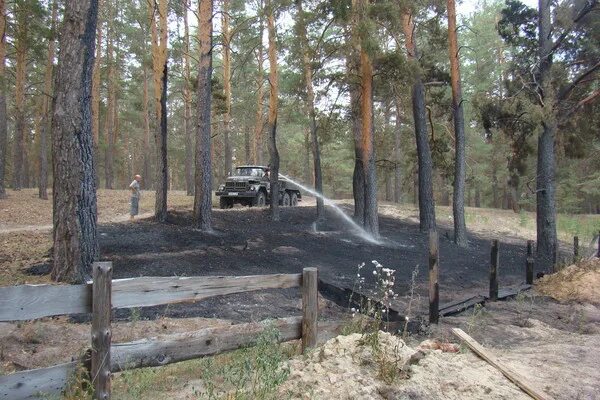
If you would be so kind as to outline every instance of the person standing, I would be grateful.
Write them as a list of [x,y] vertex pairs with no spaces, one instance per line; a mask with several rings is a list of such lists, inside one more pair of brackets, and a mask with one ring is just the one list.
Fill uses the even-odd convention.
[[135,175],[133,180],[129,187],[131,191],[131,200],[130,205],[131,203],[130,214],[130,220],[133,221],[135,216],[139,214],[139,202],[141,195],[140,188],[140,184],[142,177],[139,175]]

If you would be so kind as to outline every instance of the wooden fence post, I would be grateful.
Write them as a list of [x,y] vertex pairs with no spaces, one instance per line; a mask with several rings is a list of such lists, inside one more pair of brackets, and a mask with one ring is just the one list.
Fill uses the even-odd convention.
[[317,342],[318,329],[317,325],[318,313],[318,293],[317,289],[318,285],[318,272],[317,268],[304,268],[302,278],[302,309],[303,313],[302,322],[302,352],[305,352],[308,348],[316,346]]
[[573,241],[573,263],[575,263],[578,261],[579,255],[579,240],[578,236],[574,236]]
[[490,281],[489,300],[492,301],[496,301],[498,298],[498,280],[497,278],[499,262],[499,244],[498,240],[492,240],[491,255]]
[[530,284],[529,285],[533,284],[534,261],[533,254],[533,240],[528,240],[527,243],[527,248],[526,271],[526,284]]
[[529,285],[533,285],[533,259],[534,261],[533,254],[533,240],[528,240],[527,243],[527,261],[525,267],[525,283]]
[[429,322],[437,324],[439,319],[439,284],[438,280],[439,274],[439,245],[438,234],[436,230],[430,230],[429,233]]
[[94,400],[103,400],[111,398],[111,374],[110,369],[111,361],[110,357],[111,337],[111,294],[112,272],[112,262],[95,262],[93,266],[92,321],[92,344],[91,377],[94,393]]

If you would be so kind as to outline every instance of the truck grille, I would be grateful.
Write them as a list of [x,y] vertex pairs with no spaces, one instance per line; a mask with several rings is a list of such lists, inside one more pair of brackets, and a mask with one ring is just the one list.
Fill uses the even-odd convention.
[[247,182],[243,182],[227,181],[225,185],[225,190],[230,191],[246,191]]

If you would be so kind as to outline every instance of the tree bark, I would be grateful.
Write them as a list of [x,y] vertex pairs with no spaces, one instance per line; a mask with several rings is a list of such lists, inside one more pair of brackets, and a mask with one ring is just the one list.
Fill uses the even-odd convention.
[[459,50],[457,38],[456,13],[454,0],[447,0],[448,18],[448,29],[449,55],[451,70],[452,104],[455,136],[455,155],[453,195],[454,243],[461,247],[468,247],[468,242],[466,228],[464,206],[466,153],[463,103],[461,85],[459,57]]
[[[427,131],[425,96],[425,90],[420,71],[416,74],[412,89],[412,99],[418,162],[418,199],[419,207],[420,229],[423,233],[436,228],[435,213],[435,208],[432,184],[432,173],[433,165]],[[415,25],[411,15],[404,13],[402,16],[402,23],[403,29],[406,39],[406,45],[408,58],[417,62],[418,56],[414,33]]]
[[184,103],[184,122],[185,144],[185,171],[186,191],[188,196],[194,195],[194,172],[193,134],[191,118],[191,84],[190,61],[190,50],[189,27],[187,11],[190,6],[190,0],[183,0],[184,8],[183,18],[184,20],[184,87],[183,91]]
[[60,36],[58,64],[56,72],[52,120],[53,162],[53,259],[52,279],[60,281],[82,282],[91,276],[91,263],[99,258],[99,249],[97,237],[97,212],[91,112],[91,96],[98,0],[66,0],[63,23]]
[[166,107],[167,95],[167,64],[168,60],[167,53],[168,27],[168,0],[148,0],[149,14],[151,26],[154,94],[155,112],[158,123],[154,135],[156,151],[155,198],[155,219],[159,222],[165,222],[167,218],[168,165],[167,160],[167,111]]
[[258,31],[259,44],[256,51],[256,55],[258,67],[257,76],[257,103],[254,133],[253,162],[258,165],[263,165],[263,131],[264,127],[263,112],[263,98],[264,94],[263,89],[264,80],[263,59],[263,34],[264,30],[263,15],[263,2],[260,0],[260,6],[258,11],[259,25],[259,33]]
[[306,128],[304,130],[304,145],[303,152],[304,150],[303,157],[303,180],[305,185],[312,185],[313,182],[310,165],[310,130]]
[[[93,75],[92,80],[92,96],[91,100],[92,104],[92,119],[93,147],[94,157],[97,161],[99,156],[98,152],[100,133],[100,106],[101,94],[100,96],[101,78],[102,44],[103,36],[102,22],[98,16],[96,41],[96,50]],[[104,0],[98,0],[98,14],[99,16],[104,3]],[[97,169],[95,169],[96,176],[95,177],[97,188],[99,185],[99,178]]]
[[19,190],[24,186],[25,176],[27,173],[25,154],[26,150],[25,137],[26,122],[25,109],[25,94],[27,59],[28,31],[29,20],[26,4],[15,2],[15,9],[16,26],[15,43],[16,62],[15,91],[15,128],[13,158],[13,190]]
[[539,0],[538,21],[539,47],[539,60],[540,58],[538,81],[540,98],[542,99],[542,112],[544,117],[542,121],[542,129],[538,139],[537,175],[536,186],[536,201],[537,241],[535,263],[537,269],[548,272],[554,269],[557,258],[557,243],[555,199],[555,164],[554,145],[557,123],[554,111],[555,94],[553,92],[551,77],[552,59],[551,50],[553,46],[551,32],[551,0]]
[[244,138],[245,160],[245,164],[250,165],[248,164],[252,163],[251,148],[250,133],[250,129],[248,125],[244,123]]
[[39,153],[38,184],[39,188],[38,193],[38,198],[48,200],[47,188],[48,172],[48,163],[47,134],[50,127],[50,111],[52,91],[53,64],[55,53],[56,19],[57,21],[57,1],[53,0],[51,8],[51,36],[49,37],[48,48],[44,77],[44,91],[42,95],[40,114],[38,118],[39,122],[39,135],[38,133]]
[[113,167],[114,161],[113,157],[114,149],[114,134],[116,114],[115,112],[116,94],[116,72],[115,68],[116,60],[114,57],[114,40],[115,36],[114,27],[117,12],[116,9],[117,7],[112,0],[109,0],[109,4],[107,35],[107,43],[106,62],[108,69],[108,83],[107,106],[105,125],[105,165],[105,189],[113,189],[114,178],[113,175]]
[[[373,66],[370,58],[363,46],[361,46],[360,61],[361,90],[360,95],[361,131],[361,137],[362,147],[361,157],[365,180],[364,189],[365,206],[364,215],[364,229],[376,237],[379,236],[378,210],[377,197],[377,184],[375,160],[374,143],[373,104]],[[366,0],[361,0],[361,6],[364,7],[363,13],[366,13],[367,4]]]
[[212,231],[212,175],[211,152],[211,102],[212,90],[211,86],[212,70],[212,39],[213,23],[212,19],[213,9],[213,0],[200,0],[198,6],[198,17],[199,23],[198,38],[200,58],[198,64],[197,103],[197,109],[198,119],[196,135],[195,178],[194,213],[196,227],[205,231]]
[[365,213],[365,201],[364,192],[365,182],[364,169],[362,163],[363,144],[361,139],[362,129],[362,116],[360,106],[360,79],[356,78],[360,76],[360,38],[357,32],[359,19],[356,10],[355,0],[352,4],[353,8],[352,16],[350,26],[350,48],[347,55],[346,62],[348,89],[350,97],[350,111],[351,127],[354,140],[355,162],[353,176],[354,221],[360,225],[364,225]]
[[230,29],[229,0],[223,0],[222,26],[223,48],[223,91],[225,103],[225,111],[223,115],[223,130],[224,152],[224,177],[228,177],[232,170],[232,152],[230,138],[231,102],[231,36]]
[[268,143],[270,159],[270,185],[271,199],[270,203],[271,217],[273,221],[280,221],[279,208],[279,168],[280,160],[276,142],[278,106],[278,81],[276,40],[275,21],[273,5],[270,0],[267,4],[268,16],[267,15],[268,34],[269,77],[270,92],[269,90],[269,109],[267,126],[267,130],[269,134],[269,139]]
[[402,132],[401,125],[401,103],[400,99],[396,95],[395,101],[396,115],[394,141],[394,195],[393,199],[395,203],[399,203],[402,201],[401,184],[402,173],[401,168],[402,157],[401,146],[401,136]]
[[[319,145],[316,119],[315,98],[313,84],[313,73],[305,18],[301,0],[296,0],[296,5],[298,16],[297,26],[299,38],[302,48],[304,80],[306,93],[306,103],[308,110],[311,145],[313,160],[313,170],[315,191],[319,193],[323,193],[320,146]],[[322,198],[317,197],[316,202],[318,219],[324,218],[324,202]]]
[[151,170],[151,151],[150,138],[151,134],[150,121],[150,112],[148,108],[149,95],[148,80],[148,72],[146,66],[143,66],[143,83],[142,108],[144,124],[143,143],[143,180],[145,188],[153,188],[153,182]]
[[5,183],[5,171],[7,152],[7,118],[6,95],[5,68],[6,44],[6,17],[5,0],[0,0],[0,199],[5,198],[6,196]]

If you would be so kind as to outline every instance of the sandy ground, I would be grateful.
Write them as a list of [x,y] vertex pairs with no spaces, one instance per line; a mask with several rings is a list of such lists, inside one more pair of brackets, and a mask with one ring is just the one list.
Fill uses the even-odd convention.
[[[464,399],[481,400],[490,398],[524,400],[529,398],[509,382],[492,367],[467,351],[462,354],[444,353],[440,350],[425,350],[419,353],[397,337],[383,332],[379,334],[381,355],[369,344],[364,342],[363,334],[336,337],[306,357],[300,356],[289,362],[290,371],[289,380],[278,389],[283,398],[324,400],[329,399],[390,399],[440,399],[457,400]],[[382,379],[382,371],[391,368],[397,377],[392,380]],[[415,364],[410,366],[411,356],[423,357]]]
[[[0,200],[0,234],[5,233],[27,231],[48,231],[52,229],[52,193],[50,189],[48,200],[43,200],[38,198],[36,189],[24,189],[19,191],[9,191],[7,199]],[[129,218],[129,198],[130,192],[126,190],[115,190],[99,189],[97,193],[99,223],[123,222]],[[183,191],[168,191],[168,204],[170,209],[190,208],[193,203],[193,197],[188,195]],[[154,191],[142,191],[142,198],[140,204],[140,213],[139,218],[146,218],[153,215],[154,203]]]
[[541,293],[560,301],[567,301],[572,300],[580,302],[595,303],[600,303],[600,258],[596,258],[589,260],[585,260],[579,263],[570,265],[557,273],[552,275],[548,275],[544,277],[537,282],[536,289]]

